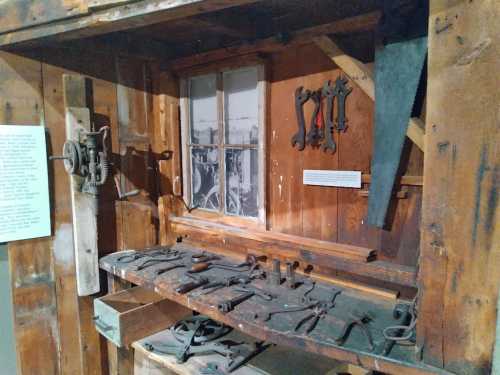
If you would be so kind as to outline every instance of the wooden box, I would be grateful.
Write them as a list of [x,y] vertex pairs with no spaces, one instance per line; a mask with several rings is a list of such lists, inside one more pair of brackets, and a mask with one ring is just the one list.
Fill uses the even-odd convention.
[[125,290],[99,298],[94,301],[94,316],[95,326],[98,332],[99,332],[118,347],[128,347],[132,342],[162,330],[168,327],[180,319],[190,314],[188,309],[149,290],[144,289],[140,287],[135,287],[130,289]]

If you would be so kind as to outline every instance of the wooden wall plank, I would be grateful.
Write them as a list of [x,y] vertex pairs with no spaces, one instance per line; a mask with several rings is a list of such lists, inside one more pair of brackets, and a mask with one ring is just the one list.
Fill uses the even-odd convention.
[[[88,373],[99,373],[101,367],[99,337],[94,333],[93,326],[89,326],[92,314],[88,307],[92,305],[92,297],[77,297],[75,259],[73,249],[73,238],[70,195],[67,175],[61,162],[55,162],[52,166],[54,178],[50,185],[54,195],[54,204],[56,228],[56,239],[54,249],[54,268],[58,281],[56,287],[58,310],[57,323],[60,331],[61,349],[61,373],[78,373],[86,369]],[[62,75],[71,71],[56,65],[63,63],[68,66],[75,57],[65,54],[57,54],[51,53],[51,64],[43,63],[44,95],[46,125],[50,130],[50,141],[54,154],[60,154],[66,137],[65,132],[65,112],[63,96],[63,86]],[[77,329],[74,328],[77,321]]]
[[[58,373],[60,366],[58,353],[59,347],[59,331],[57,325],[57,311],[55,285],[56,281],[53,268],[52,249],[53,244],[51,238],[20,241],[8,243],[9,263],[14,311],[14,328],[19,374],[38,373],[42,375]],[[44,125],[41,64],[35,60],[0,52],[0,119],[2,124],[32,125]]]
[[[120,154],[120,186],[123,193],[139,189],[141,194],[118,203],[122,217],[119,245],[120,249],[133,248],[139,248],[156,244],[156,228],[154,218],[156,217],[157,191],[153,156],[150,150],[153,131],[153,118],[151,114],[153,97],[152,92],[151,75],[148,64],[142,60],[124,59],[117,56],[116,60],[117,78],[117,95],[118,127]],[[135,230],[138,228],[145,228],[140,231]]]
[[418,337],[425,361],[441,365],[458,374],[489,374],[495,333],[496,302],[500,280],[500,235],[498,197],[500,169],[499,154],[500,134],[499,130],[500,74],[500,27],[498,21],[500,10],[497,1],[467,2],[451,2],[443,0],[430,1],[427,109],[427,123],[431,128],[426,132],[422,236],[420,271],[421,296]]

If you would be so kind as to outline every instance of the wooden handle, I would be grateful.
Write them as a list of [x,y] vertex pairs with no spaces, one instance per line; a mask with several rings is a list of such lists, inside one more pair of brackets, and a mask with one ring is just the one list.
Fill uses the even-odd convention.
[[189,271],[191,273],[196,273],[204,271],[208,269],[210,265],[210,263],[197,263],[199,264],[194,264]]

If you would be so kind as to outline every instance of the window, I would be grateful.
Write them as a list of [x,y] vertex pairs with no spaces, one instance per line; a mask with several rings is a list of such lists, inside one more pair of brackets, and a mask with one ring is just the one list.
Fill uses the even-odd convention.
[[183,121],[183,154],[185,197],[191,207],[217,213],[221,215],[237,216],[264,220],[263,196],[264,164],[263,146],[264,140],[264,120],[263,111],[264,95],[263,66],[253,66],[238,69],[221,71],[187,78],[183,83],[182,117]]

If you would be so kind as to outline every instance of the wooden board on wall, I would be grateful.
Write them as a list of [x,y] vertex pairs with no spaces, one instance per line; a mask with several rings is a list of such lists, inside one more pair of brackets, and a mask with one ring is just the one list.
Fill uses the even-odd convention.
[[500,71],[500,8],[497,1],[465,2],[451,2],[443,0],[430,1],[427,109],[427,123],[430,129],[426,132],[422,236],[420,274],[421,295],[418,330],[418,337],[424,360],[460,374],[489,374],[495,333],[496,303],[500,281],[500,238],[498,190],[500,183],[499,133]]

